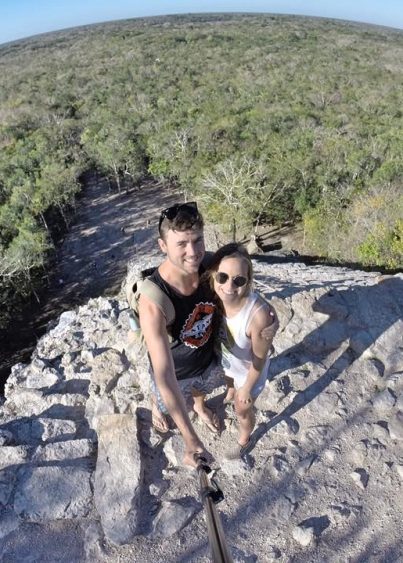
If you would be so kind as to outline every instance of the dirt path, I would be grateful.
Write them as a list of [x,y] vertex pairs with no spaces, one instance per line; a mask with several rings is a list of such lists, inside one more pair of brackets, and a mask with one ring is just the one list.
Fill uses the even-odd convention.
[[35,303],[25,309],[14,321],[0,341],[0,393],[13,364],[22,361],[27,361],[38,339],[44,332],[49,321],[56,318],[64,311],[86,302],[89,298],[113,294],[118,291],[125,276],[127,263],[136,253],[145,254],[158,253],[156,242],[159,211],[178,198],[174,191],[169,191],[154,181],[145,181],[138,190],[132,190],[129,194],[110,192],[106,181],[97,179],[94,174],[88,180],[79,201],[74,223],[58,251],[55,269],[51,274],[50,286],[42,296],[40,305]]

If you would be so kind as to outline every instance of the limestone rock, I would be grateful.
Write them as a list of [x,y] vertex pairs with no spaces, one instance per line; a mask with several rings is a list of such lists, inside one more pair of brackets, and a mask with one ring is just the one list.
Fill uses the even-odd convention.
[[43,446],[39,446],[32,455],[32,459],[34,462],[57,461],[68,460],[89,457],[93,452],[94,446],[91,440],[87,439],[80,439],[76,440],[71,440],[67,441],[50,443]]
[[85,555],[83,547],[83,533],[79,521],[60,520],[53,522],[46,522],[46,524],[33,523],[27,522],[23,523],[6,537],[1,551],[2,561],[7,562],[49,562],[60,563],[85,562]]
[[77,425],[75,421],[62,419],[42,418],[38,418],[37,421],[41,426],[42,429],[41,436],[42,441],[46,442],[63,441],[72,439],[75,437],[77,430]]
[[369,476],[367,472],[362,468],[357,468],[357,469],[353,471],[350,475],[353,480],[360,488],[364,490],[367,486],[369,480]]
[[11,508],[6,507],[2,509],[0,506],[0,540],[5,537],[18,527],[20,523],[20,519]]
[[392,440],[403,441],[403,411],[398,411],[390,420],[388,425],[390,436]]
[[160,509],[153,523],[153,537],[158,538],[166,538],[171,536],[181,530],[194,516],[201,508],[201,505],[192,498],[185,498],[178,500],[163,501]]
[[391,410],[395,404],[396,399],[388,388],[383,391],[376,395],[376,396],[373,400],[373,406],[376,411],[381,413],[387,411]]
[[307,527],[298,525],[293,529],[292,534],[294,540],[304,547],[308,546],[314,539],[314,527]]
[[172,435],[164,444],[164,452],[170,464],[175,467],[181,466],[185,448],[183,440],[180,435]]
[[92,508],[92,496],[89,471],[82,468],[73,466],[68,467],[45,466],[25,468],[20,474],[18,485],[14,500],[14,511],[27,520],[39,522],[45,520],[53,520],[67,518],[85,517]]
[[96,466],[94,494],[95,504],[100,517],[105,536],[114,543],[119,545],[130,542],[137,533],[140,516],[138,505],[141,493],[140,489],[142,481],[140,455],[137,437],[136,419],[130,415],[111,414],[102,416],[97,419],[96,428],[98,436],[98,457]]
[[0,446],[0,469],[3,469],[9,466],[11,466],[25,463],[29,455],[29,447],[20,445],[18,446]]
[[0,447],[5,446],[11,445],[11,444],[13,440],[13,434],[9,431],[5,429],[1,429],[0,432]]

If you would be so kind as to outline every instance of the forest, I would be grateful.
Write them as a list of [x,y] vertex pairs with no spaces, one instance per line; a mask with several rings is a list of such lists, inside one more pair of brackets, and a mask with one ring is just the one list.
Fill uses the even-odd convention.
[[197,198],[211,220],[236,233],[262,225],[303,224],[304,252],[337,261],[395,269],[403,267],[403,31],[333,20],[290,16],[211,14],[138,19],[88,26],[38,36],[0,46],[0,250],[0,326],[5,325],[17,300],[41,290],[58,236],[69,226],[85,172],[96,170],[110,181],[111,189],[128,190],[141,185],[142,179],[153,175],[164,185],[176,184],[186,197]]

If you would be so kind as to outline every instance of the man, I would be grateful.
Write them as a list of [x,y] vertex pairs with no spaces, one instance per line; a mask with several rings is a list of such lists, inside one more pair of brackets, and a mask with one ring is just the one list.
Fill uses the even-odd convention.
[[198,212],[196,202],[175,205],[162,211],[159,223],[159,246],[166,256],[164,261],[150,277],[172,301],[175,311],[175,321],[167,328],[166,319],[161,308],[142,293],[139,299],[139,315],[141,327],[150,358],[155,394],[152,410],[154,424],[158,424],[161,431],[169,429],[163,413],[168,411],[182,436],[185,444],[184,463],[196,467],[194,455],[207,453],[190,420],[188,413],[190,392],[194,410],[211,431],[218,432],[219,424],[216,416],[205,406],[204,399],[206,393],[222,383],[220,369],[216,366],[213,347],[213,317],[215,309],[212,292],[209,287],[199,284],[200,267],[205,253],[202,215]]

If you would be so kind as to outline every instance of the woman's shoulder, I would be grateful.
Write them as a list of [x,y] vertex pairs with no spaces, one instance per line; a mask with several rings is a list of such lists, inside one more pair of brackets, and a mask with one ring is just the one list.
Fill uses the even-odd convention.
[[251,313],[251,326],[254,326],[262,328],[269,326],[274,323],[275,317],[274,310],[271,304],[263,297],[258,293],[252,291],[251,297],[254,298],[254,304]]

